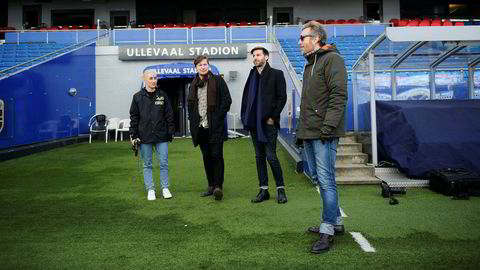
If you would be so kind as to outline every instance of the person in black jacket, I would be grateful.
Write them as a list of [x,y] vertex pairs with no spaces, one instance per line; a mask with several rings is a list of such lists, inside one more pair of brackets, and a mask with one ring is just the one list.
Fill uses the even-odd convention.
[[174,117],[170,102],[165,92],[158,88],[156,74],[155,70],[146,70],[143,74],[144,83],[145,85],[141,90],[134,94],[130,109],[130,120],[131,118],[130,133],[131,141],[134,146],[139,145],[142,159],[144,164],[143,167],[144,183],[148,193],[148,200],[156,200],[155,187],[152,175],[152,154],[153,148],[155,148],[157,159],[160,164],[160,175],[162,190],[162,194],[165,199],[171,198],[172,196],[169,190],[168,167],[168,142],[172,140],[175,129],[174,124]]
[[259,182],[260,190],[256,197],[252,200],[253,204],[269,199],[268,184],[268,176],[266,163],[266,159],[270,165],[276,183],[277,197],[277,203],[287,203],[287,198],[285,192],[284,181],[281,166],[276,154],[276,145],[280,118],[280,114],[286,103],[286,82],[282,71],[270,67],[268,62],[269,56],[268,50],[263,47],[256,47],[251,50],[254,66],[251,70],[244,89],[241,107],[241,118],[245,129],[250,131],[255,150],[257,171]]
[[214,195],[216,200],[221,200],[223,196],[224,168],[223,149],[223,144],[227,137],[226,115],[230,108],[232,102],[228,87],[224,79],[220,76],[212,74],[209,68],[209,62],[207,56],[202,55],[195,57],[194,64],[196,68],[197,74],[190,86],[188,98],[188,114],[190,125],[190,130],[194,146],[199,145],[203,156],[204,167],[208,182],[208,188],[206,192],[202,193],[203,197]]

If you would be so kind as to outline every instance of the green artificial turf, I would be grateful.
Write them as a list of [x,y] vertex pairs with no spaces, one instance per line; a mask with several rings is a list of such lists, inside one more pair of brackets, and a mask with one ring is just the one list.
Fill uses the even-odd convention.
[[[381,195],[379,186],[339,186],[341,207],[348,216],[345,220],[347,233],[336,237],[332,250],[325,254],[313,255],[309,251],[317,236],[306,233],[306,228],[320,223],[321,203],[319,195],[303,175],[296,174],[287,153],[279,145],[278,154],[284,173],[288,203],[284,205],[276,204],[274,182],[270,173],[270,200],[259,204],[252,204],[249,200],[259,192],[253,147],[250,139],[237,139],[226,142],[224,147],[225,167],[224,200],[220,201],[198,196],[207,188],[200,150],[193,147],[190,139],[176,139],[169,146],[170,189],[174,198],[165,201],[158,188],[157,201],[147,201],[143,186],[143,178],[138,172],[138,164],[127,142],[82,144],[74,145],[0,163],[0,269],[480,269],[480,199],[475,197],[459,202],[424,188],[408,189],[406,195],[398,198],[401,204],[392,207]],[[374,254],[363,251],[348,232],[361,232],[376,250]],[[158,163],[154,169],[155,182],[159,188]]]

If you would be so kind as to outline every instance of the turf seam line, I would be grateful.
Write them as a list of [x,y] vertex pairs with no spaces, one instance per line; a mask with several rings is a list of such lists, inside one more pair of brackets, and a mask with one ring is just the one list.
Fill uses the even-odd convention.
[[376,252],[375,248],[374,248],[362,234],[358,232],[350,232],[350,233],[354,239],[360,246],[363,251],[368,252]]

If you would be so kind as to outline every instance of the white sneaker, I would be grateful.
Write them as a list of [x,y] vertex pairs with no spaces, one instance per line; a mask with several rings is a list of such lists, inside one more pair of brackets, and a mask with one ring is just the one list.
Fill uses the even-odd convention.
[[172,198],[172,194],[170,192],[168,188],[163,188],[162,193],[162,194],[165,199],[169,199]]
[[155,191],[153,190],[149,190],[148,193],[148,199],[149,201],[156,200],[156,198]]

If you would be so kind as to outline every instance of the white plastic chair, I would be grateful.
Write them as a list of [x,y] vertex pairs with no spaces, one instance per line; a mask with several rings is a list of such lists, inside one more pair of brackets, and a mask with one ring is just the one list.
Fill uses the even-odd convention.
[[89,142],[91,145],[92,135],[94,133],[101,133],[99,132],[105,133],[107,130],[106,126],[107,128],[108,121],[106,115],[102,114],[97,114],[93,116],[92,116],[89,121],[89,127],[90,131],[89,138]]
[[108,142],[109,132],[109,131],[113,131],[115,132],[118,126],[118,124],[120,120],[120,118],[113,117],[115,118],[109,118],[107,123],[106,134],[106,143]]
[[130,123],[130,119],[123,119],[119,121],[118,124],[117,128],[115,132],[115,140],[117,143],[118,132],[120,132],[121,140],[122,142],[123,140],[123,132],[127,132],[129,131]]

